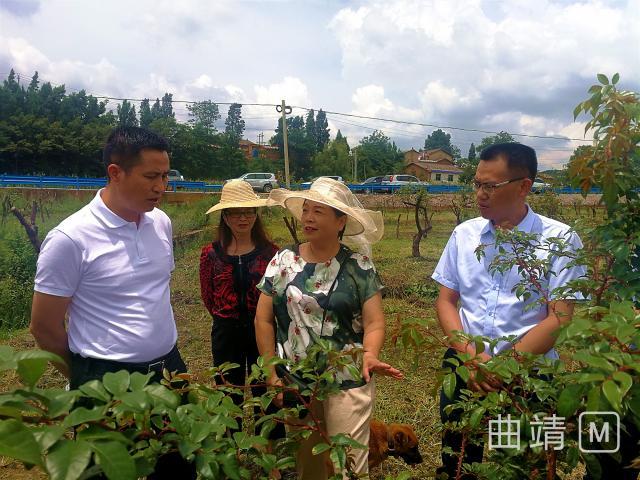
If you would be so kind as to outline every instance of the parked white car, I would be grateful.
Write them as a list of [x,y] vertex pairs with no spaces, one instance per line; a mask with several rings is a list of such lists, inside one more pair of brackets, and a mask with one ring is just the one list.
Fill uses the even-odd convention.
[[[420,180],[416,177],[412,175],[402,174],[385,175],[380,183],[382,187],[388,186],[395,187],[411,186],[420,187],[428,185],[428,183]],[[397,190],[397,188],[390,188],[386,191],[391,192]]]
[[543,192],[552,188],[552,185],[543,181],[542,179],[536,178],[532,185],[531,190],[531,191],[535,193],[539,193]]
[[313,182],[319,178],[331,178],[338,181],[342,183],[344,183],[343,177],[339,176],[330,175],[327,175],[323,176],[317,177],[310,181],[304,182],[299,185],[304,188],[309,188]]
[[247,182],[251,185],[254,190],[258,190],[267,193],[271,191],[271,190],[280,186],[275,176],[275,174],[271,173],[246,173],[238,178]]
[[168,175],[168,180],[171,181],[184,181],[184,177],[183,176],[178,170],[174,169],[170,169]]

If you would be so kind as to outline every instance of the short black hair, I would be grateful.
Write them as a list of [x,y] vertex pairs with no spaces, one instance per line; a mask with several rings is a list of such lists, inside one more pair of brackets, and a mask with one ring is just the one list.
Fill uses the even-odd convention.
[[489,161],[502,156],[506,158],[509,170],[521,172],[534,181],[537,174],[537,158],[535,150],[528,146],[519,143],[511,142],[506,143],[500,143],[491,145],[483,149],[480,155],[480,160]]
[[143,128],[131,126],[115,128],[110,134],[103,150],[103,162],[106,170],[109,164],[118,164],[126,173],[140,161],[140,152],[144,149],[150,149],[169,152],[169,145],[166,139],[160,135]]

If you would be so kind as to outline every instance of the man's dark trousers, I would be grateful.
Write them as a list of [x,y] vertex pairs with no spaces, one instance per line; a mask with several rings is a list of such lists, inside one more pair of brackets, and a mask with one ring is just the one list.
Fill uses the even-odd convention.
[[[150,381],[155,382],[161,382],[163,368],[171,372],[186,373],[186,367],[176,345],[169,353],[148,363],[134,364],[105,360],[85,358],[73,353],[71,359],[71,368],[70,387],[74,389],[91,380],[102,380],[105,373],[126,370],[131,373],[136,372],[146,374],[151,372],[155,374]],[[195,480],[197,476],[194,464],[186,461],[178,452],[171,452],[158,458],[154,472],[147,477],[150,480],[180,479]]]

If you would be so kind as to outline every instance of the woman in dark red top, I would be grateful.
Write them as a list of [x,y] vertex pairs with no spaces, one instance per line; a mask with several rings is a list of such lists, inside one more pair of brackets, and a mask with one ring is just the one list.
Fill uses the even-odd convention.
[[[256,288],[264,273],[268,264],[279,248],[268,239],[257,212],[257,207],[266,205],[266,199],[260,199],[249,184],[241,180],[234,180],[224,185],[220,202],[206,212],[221,211],[217,240],[203,247],[200,259],[200,280],[202,300],[213,319],[211,335],[211,346],[214,366],[218,366],[225,362],[237,363],[241,366],[225,373],[225,382],[234,385],[244,385],[248,368],[255,363],[259,355],[255,337],[254,320],[257,303],[260,293]],[[259,387],[252,387],[253,396],[262,395],[266,389]],[[239,405],[242,401],[242,397],[234,397],[234,402]]]

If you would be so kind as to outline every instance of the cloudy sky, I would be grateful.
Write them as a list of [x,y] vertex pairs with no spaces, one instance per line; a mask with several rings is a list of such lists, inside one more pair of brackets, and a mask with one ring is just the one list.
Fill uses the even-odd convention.
[[[171,91],[174,99],[276,104],[285,99],[288,105],[440,126],[583,139],[584,122],[573,123],[572,112],[598,74],[620,72],[622,88],[640,91],[640,0],[616,1],[482,0],[285,1],[165,0],[0,0],[0,73],[4,78],[11,67],[28,80],[36,69],[42,80],[66,85],[68,92],[84,88],[91,94],[131,98],[154,98]],[[333,115],[328,115],[333,136],[339,127],[353,145],[377,128],[382,130],[402,148],[420,148],[433,128]],[[565,163],[578,141],[518,137],[537,148],[543,169],[557,167]],[[262,130],[266,141],[272,134],[278,117],[274,107],[243,107],[248,139],[254,140]],[[464,154],[486,134],[447,129]],[[175,111],[184,117],[185,104],[176,104]],[[294,108],[293,114],[305,114],[305,110]]]

